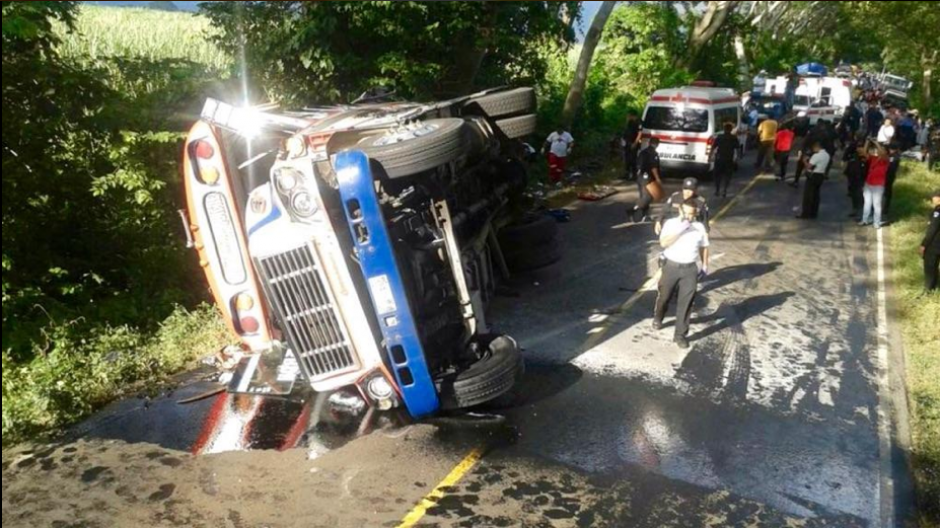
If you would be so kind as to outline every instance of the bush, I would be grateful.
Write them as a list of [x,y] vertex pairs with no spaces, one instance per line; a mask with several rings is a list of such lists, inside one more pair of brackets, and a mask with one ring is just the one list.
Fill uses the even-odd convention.
[[193,311],[178,308],[153,334],[129,326],[113,327],[89,325],[81,320],[65,323],[53,323],[46,327],[44,339],[37,342],[32,361],[16,362],[8,350],[2,354],[3,418],[3,445],[19,441],[25,437],[50,432],[84,418],[103,405],[117,398],[166,380],[168,375],[193,366],[195,360],[214,352],[230,342],[231,337],[215,307],[202,306]]

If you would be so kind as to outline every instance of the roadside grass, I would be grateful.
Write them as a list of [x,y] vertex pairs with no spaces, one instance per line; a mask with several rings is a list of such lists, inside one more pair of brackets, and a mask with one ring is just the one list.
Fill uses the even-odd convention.
[[919,511],[917,525],[924,527],[940,527],[940,294],[923,295],[923,262],[917,251],[924,235],[930,210],[929,194],[940,187],[940,173],[930,172],[922,165],[906,162],[895,186],[891,215],[896,219],[891,228],[891,242],[894,266],[894,280],[897,288],[907,367],[907,382],[911,412],[911,426],[913,445],[912,459],[917,489]]
[[179,307],[155,332],[149,333],[128,326],[90,328],[80,321],[50,325],[46,330],[45,343],[36,343],[34,356],[29,362],[16,362],[10,350],[2,353],[2,442],[4,447],[29,439],[53,435],[62,428],[81,420],[116,399],[154,389],[168,381],[171,375],[195,366],[197,360],[215,352],[233,341],[219,314],[214,307],[203,305],[191,311]]

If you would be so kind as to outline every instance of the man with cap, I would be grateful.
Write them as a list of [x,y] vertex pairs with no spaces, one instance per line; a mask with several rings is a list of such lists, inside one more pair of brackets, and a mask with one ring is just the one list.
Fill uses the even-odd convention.
[[655,182],[662,184],[660,173],[660,158],[657,152],[660,141],[657,137],[650,138],[648,146],[640,152],[638,162],[639,171],[637,183],[640,197],[638,202],[631,212],[633,222],[647,222],[650,220],[649,213],[650,207],[654,199],[647,187],[650,183]]
[[689,177],[683,181],[682,190],[674,193],[670,196],[657,216],[655,226],[655,233],[660,236],[664,223],[668,220],[672,218],[681,216],[681,212],[682,204],[687,200],[694,200],[697,205],[697,212],[696,221],[701,222],[707,231],[710,231],[710,216],[707,201],[697,193],[699,184],[697,178]]
[[933,211],[931,214],[930,224],[925,237],[921,244],[919,251],[924,260],[925,282],[925,288],[927,292],[937,291],[940,287],[940,188],[933,193],[932,199]]
[[659,284],[653,323],[653,330],[662,330],[666,310],[672,298],[677,297],[677,308],[674,341],[681,348],[686,350],[690,347],[687,336],[689,331],[692,307],[700,277],[708,274],[709,258],[709,237],[704,225],[696,220],[698,204],[693,198],[684,202],[681,207],[681,216],[670,219],[663,225],[660,242],[665,258]]

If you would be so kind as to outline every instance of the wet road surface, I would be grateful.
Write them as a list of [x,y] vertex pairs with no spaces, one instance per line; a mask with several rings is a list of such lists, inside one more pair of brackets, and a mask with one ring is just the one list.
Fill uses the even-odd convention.
[[[498,299],[490,314],[490,324],[515,337],[525,349],[528,373],[514,405],[500,411],[506,423],[494,426],[389,426],[360,439],[317,430],[306,436],[310,404],[280,401],[263,404],[265,422],[206,438],[207,423],[217,431],[259,405],[220,396],[182,407],[176,401],[213,389],[210,383],[196,382],[155,400],[119,402],[53,447],[24,447],[3,453],[3,526],[11,525],[395,526],[475,448],[484,457],[418,519],[417,526],[881,526],[882,451],[878,429],[881,393],[875,335],[874,233],[845,222],[845,187],[838,179],[825,185],[822,219],[814,224],[792,219],[800,193],[771,179],[758,182],[712,230],[713,271],[696,302],[691,351],[676,349],[670,323],[659,333],[649,328],[654,292],[636,293],[655,270],[656,255],[651,227],[625,224],[624,211],[636,192],[629,185],[606,202],[573,205],[573,222],[562,226],[567,257],[555,267],[512,281],[517,295]],[[741,174],[735,186],[741,190],[750,178]],[[727,201],[711,201],[715,212]]]

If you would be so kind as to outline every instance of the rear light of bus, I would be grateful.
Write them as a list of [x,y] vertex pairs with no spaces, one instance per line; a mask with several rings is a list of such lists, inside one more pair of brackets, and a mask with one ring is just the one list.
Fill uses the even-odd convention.
[[712,153],[713,148],[716,141],[716,138],[713,136],[707,140],[706,147],[706,156],[710,157]]
[[233,311],[236,327],[243,336],[257,335],[261,327],[256,309],[257,304],[254,298],[247,293],[242,293],[235,296],[232,302]]

